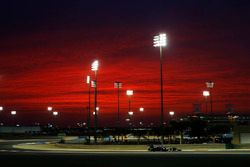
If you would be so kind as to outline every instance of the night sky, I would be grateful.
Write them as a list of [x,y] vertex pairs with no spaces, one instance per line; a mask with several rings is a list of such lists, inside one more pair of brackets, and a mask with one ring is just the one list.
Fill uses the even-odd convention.
[[[205,81],[215,81],[213,92],[215,114],[222,114],[226,112],[225,104],[232,103],[237,113],[244,114],[250,113],[250,59],[249,55],[250,51],[250,2],[246,0],[202,0],[171,1],[163,0],[93,0],[89,1],[81,0],[68,1],[64,0],[44,1],[34,1],[2,0],[0,4],[0,103],[4,108],[0,118],[8,122],[11,110],[17,110],[17,119],[24,124],[30,124],[47,121],[52,118],[46,110],[49,105],[53,106],[60,114],[60,123],[66,125],[75,123],[86,119],[88,100],[86,80],[86,75],[93,75],[90,64],[97,59],[101,62],[98,74],[98,105],[100,109],[100,124],[106,126],[112,126],[115,122],[117,107],[117,92],[114,88],[114,81],[121,81],[123,85],[121,96],[121,108],[122,116],[125,120],[128,109],[128,99],[125,93],[126,89],[133,89],[132,108],[135,113],[135,120],[143,117],[148,122],[159,122],[160,106],[160,88],[159,49],[152,46],[153,36],[161,32],[167,33],[168,39],[168,45],[164,50],[164,107],[166,118],[168,120],[167,112],[171,110],[175,111],[177,115],[189,114],[193,113],[193,103],[202,103],[202,111],[205,112],[205,106],[202,91],[206,89]],[[144,114],[139,113],[138,108],[142,106],[145,108]]]

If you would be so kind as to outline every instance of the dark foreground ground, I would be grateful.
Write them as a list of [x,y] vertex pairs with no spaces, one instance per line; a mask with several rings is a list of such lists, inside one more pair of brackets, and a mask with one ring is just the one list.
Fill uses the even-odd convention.
[[[32,167],[226,167],[249,166],[250,162],[250,151],[242,151],[200,152],[178,152],[174,153],[148,152],[83,152],[49,151],[43,151],[21,150],[11,147],[16,144],[41,141],[41,139],[37,140],[26,140],[4,141],[0,142],[0,167],[13,167],[17,166]],[[49,141],[48,139],[43,141]]]
[[221,167],[225,166],[230,167],[242,166],[250,164],[250,154],[242,153],[239,152],[235,153],[207,153],[203,152],[175,153],[152,153],[148,152],[142,153],[137,153],[133,152],[129,153],[113,152],[104,152],[82,153],[78,153],[36,152],[29,151],[25,152],[0,152],[0,162],[3,167],[7,166],[44,167],[99,167],[165,167]]

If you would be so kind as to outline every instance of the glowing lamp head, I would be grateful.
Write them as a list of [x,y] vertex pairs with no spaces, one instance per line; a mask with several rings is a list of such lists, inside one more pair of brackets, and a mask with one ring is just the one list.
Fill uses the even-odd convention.
[[11,111],[11,115],[16,115],[17,112],[15,111]]
[[56,111],[54,111],[53,114],[54,116],[58,116],[59,113]]
[[127,96],[132,96],[133,94],[133,90],[127,90],[126,93]]
[[142,107],[140,107],[139,110],[140,112],[144,112],[144,108]]
[[206,84],[207,88],[212,89],[214,86],[214,82],[210,81],[208,82],[206,82]]
[[131,120],[128,118],[126,118],[125,121],[128,122]]
[[98,107],[96,107],[96,111],[99,111],[101,109]]
[[155,47],[163,47],[167,46],[167,38],[166,34],[162,33],[164,34],[160,34],[156,36],[154,36],[153,45]]
[[208,91],[203,91],[203,96],[206,97],[210,96],[210,92]]
[[134,112],[133,114],[133,111],[129,111],[128,114],[129,116],[133,116]]
[[48,111],[52,111],[54,109],[50,106],[48,107],[47,108]]
[[170,116],[174,116],[175,114],[175,112],[174,111],[170,111],[169,114]]
[[91,81],[91,87],[95,88],[96,86],[96,81]]
[[90,76],[88,75],[86,79],[86,83],[89,84],[90,84]]
[[96,60],[92,63],[91,68],[92,71],[97,71],[99,66],[99,62],[100,61]]
[[0,107],[0,111],[3,111],[3,107],[1,105]]
[[122,83],[120,82],[115,82],[114,84],[114,88],[122,88]]

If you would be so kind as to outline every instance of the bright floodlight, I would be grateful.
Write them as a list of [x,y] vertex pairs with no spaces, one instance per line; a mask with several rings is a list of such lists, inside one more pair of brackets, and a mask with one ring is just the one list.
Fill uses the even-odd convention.
[[133,111],[129,111],[128,114],[129,116],[133,116],[134,112],[133,114]]
[[144,108],[142,107],[140,107],[139,110],[140,112],[144,112]]
[[54,116],[57,116],[58,114],[57,110],[56,112],[55,110],[53,113]]
[[96,60],[92,63],[91,70],[93,71],[97,71],[99,66],[99,64],[98,60]]
[[154,36],[154,40],[153,45],[155,47],[163,47],[167,46],[167,38],[166,34],[160,34],[156,36]]
[[98,107],[96,107],[96,111],[99,111],[100,108]]
[[133,94],[133,90],[127,90],[126,92],[127,96],[132,96]]
[[11,111],[11,115],[16,115],[16,111]]
[[88,75],[86,79],[86,83],[89,84],[90,84],[90,76]]
[[96,81],[91,81],[91,87],[95,88],[96,86]]
[[210,92],[208,91],[203,91],[203,96],[206,97],[210,96]]
[[128,118],[126,118],[125,121],[128,122],[131,120]]
[[115,82],[114,84],[114,88],[122,88],[122,83],[120,82]]
[[214,82],[210,81],[208,82],[206,82],[207,89],[208,88],[213,88],[214,86]]
[[1,105],[0,107],[0,111],[3,111],[3,107]]
[[93,111],[93,115],[96,115],[95,111],[94,113]]
[[170,111],[169,114],[170,116],[174,116],[175,114],[175,112],[174,111]]
[[48,111],[52,111],[54,109],[50,106],[48,107],[47,108]]

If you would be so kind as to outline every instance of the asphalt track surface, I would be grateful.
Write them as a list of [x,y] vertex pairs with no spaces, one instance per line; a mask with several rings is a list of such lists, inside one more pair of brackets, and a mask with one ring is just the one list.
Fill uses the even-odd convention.
[[178,152],[174,153],[160,152],[85,152],[43,151],[21,150],[14,149],[10,146],[13,144],[17,144],[19,141],[8,143],[0,143],[0,161],[1,167],[23,166],[28,167],[70,167],[129,167],[188,167],[226,167],[249,166],[250,162],[250,152],[234,151],[236,152]]

